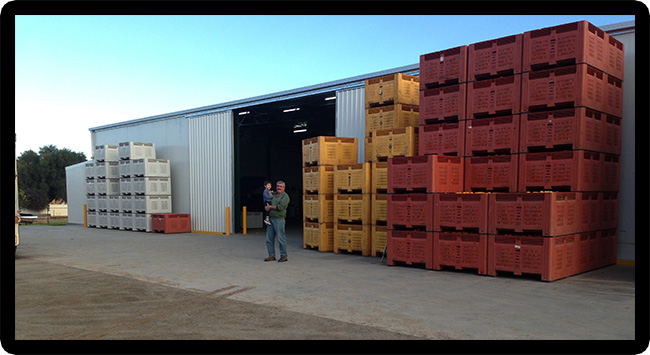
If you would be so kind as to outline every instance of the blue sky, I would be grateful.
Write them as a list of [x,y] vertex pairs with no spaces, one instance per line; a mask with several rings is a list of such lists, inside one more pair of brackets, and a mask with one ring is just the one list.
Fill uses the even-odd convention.
[[634,16],[585,15],[469,16],[442,15],[408,16],[156,16],[16,16],[15,37],[16,89],[15,93],[16,113],[17,154],[30,149],[38,151],[40,147],[51,144],[86,154],[88,160],[92,154],[88,128],[287,90],[418,63],[422,54],[584,19],[598,26],[634,20]]

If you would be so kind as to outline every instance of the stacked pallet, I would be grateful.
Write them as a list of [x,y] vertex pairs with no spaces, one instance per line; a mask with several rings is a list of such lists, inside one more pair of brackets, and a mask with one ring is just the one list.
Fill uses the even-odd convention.
[[503,272],[539,274],[543,280],[553,280],[615,263],[616,257],[621,124],[622,108],[623,44],[585,20],[523,33],[521,106],[519,151],[517,166],[517,193],[498,193],[490,195],[490,229],[488,274],[493,275]]
[[334,233],[335,229],[334,208],[335,193],[334,182],[334,169],[339,164],[353,164],[357,162],[358,156],[357,138],[334,137],[320,136],[303,140],[302,144],[303,164],[303,244],[304,248],[314,248],[322,252],[334,251]]
[[170,163],[167,159],[156,159],[155,152],[155,145],[151,143],[129,142],[121,142],[119,146],[103,145],[95,147],[95,161],[86,164],[86,174],[88,221],[89,227],[152,232],[152,215],[159,213],[172,213]]
[[374,256],[385,251],[387,234],[387,203],[388,195],[387,172],[388,158],[401,156],[405,157],[417,155],[418,147],[419,98],[419,77],[400,73],[368,79],[365,83],[365,162],[370,165],[370,191],[371,197],[370,208],[370,232],[371,238],[370,255]]
[[[554,280],[615,262],[622,103],[623,45],[585,20],[427,54],[420,56],[420,97],[419,156],[403,161],[397,158],[389,159],[388,170],[389,182],[388,263],[421,263],[432,270],[446,267],[477,269],[479,274],[496,275],[501,272],[538,274],[544,280]],[[449,170],[439,160],[453,158],[462,159],[462,183],[456,190],[428,191],[432,197],[389,195],[417,187],[423,180],[440,181]],[[423,163],[428,158],[424,176],[414,179],[416,166]],[[422,216],[401,207],[405,204],[413,210],[417,204],[429,210]],[[398,237],[391,237],[390,230],[400,231],[412,229],[411,235],[402,231]],[[420,254],[413,256],[414,244]],[[418,217],[417,224],[406,221]]]

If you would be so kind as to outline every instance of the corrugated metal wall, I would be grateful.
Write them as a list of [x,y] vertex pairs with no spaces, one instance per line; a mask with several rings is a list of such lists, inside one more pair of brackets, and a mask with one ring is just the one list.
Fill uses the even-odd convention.
[[361,87],[337,91],[336,96],[336,104],[335,127],[336,136],[341,137],[354,137],[358,138],[358,163],[364,162],[365,142],[365,85]]
[[230,207],[230,233],[233,233],[234,219],[234,199],[233,126],[232,111],[231,110],[188,117],[189,121],[190,192],[191,227],[192,231],[226,233],[226,207]]

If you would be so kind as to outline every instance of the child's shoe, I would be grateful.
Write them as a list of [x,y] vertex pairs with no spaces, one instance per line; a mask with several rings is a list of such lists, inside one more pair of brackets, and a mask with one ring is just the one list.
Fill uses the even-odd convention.
[[266,217],[264,221],[264,223],[270,226],[271,224],[269,218],[270,217]]

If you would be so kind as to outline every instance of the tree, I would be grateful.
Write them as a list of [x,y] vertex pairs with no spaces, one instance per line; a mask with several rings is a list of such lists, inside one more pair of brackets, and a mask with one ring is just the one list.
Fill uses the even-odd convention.
[[25,151],[17,158],[18,180],[18,185],[21,192],[21,206],[31,209],[39,210],[45,208],[50,201],[57,199],[67,200],[65,167],[67,166],[86,161],[85,153],[73,152],[67,148],[59,149],[52,145],[41,147],[38,154],[31,150]]

